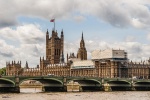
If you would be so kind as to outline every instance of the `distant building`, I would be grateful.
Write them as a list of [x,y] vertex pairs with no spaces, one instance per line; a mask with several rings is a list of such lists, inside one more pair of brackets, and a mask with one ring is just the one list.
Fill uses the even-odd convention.
[[64,50],[64,39],[63,30],[61,31],[61,35],[59,39],[57,31],[55,32],[53,29],[51,36],[52,37],[49,37],[49,33],[47,29],[46,36],[46,60],[51,64],[56,64],[60,62],[60,61],[63,62],[64,58],[62,57],[64,53],[63,54]]
[[21,65],[21,61],[18,61],[17,63],[14,61],[11,62],[13,63],[7,62],[6,63],[6,75],[11,76],[13,76],[18,75],[22,73],[22,72],[21,68],[22,70]]
[[94,50],[92,53],[92,58],[93,60],[100,59],[105,59],[118,60],[124,60],[124,61],[128,60],[127,57],[127,52],[123,51],[125,50],[119,50],[108,49],[104,50]]
[[91,59],[87,59],[87,52],[83,36],[83,32],[81,39],[79,48],[76,57],[74,53],[70,53],[70,55],[67,54],[67,62],[65,62],[64,53],[64,34],[62,30],[59,38],[58,35],[57,31],[53,30],[51,36],[49,36],[49,33],[47,29],[46,36],[46,58],[42,57],[40,57],[40,64],[35,68],[29,68],[29,66],[27,62],[24,68],[21,67],[21,62],[16,63],[15,61],[12,61],[12,63],[8,62],[6,64],[6,75],[13,76],[13,75],[30,76],[43,76],[47,75],[64,76],[79,76],[84,77],[82,76],[99,77],[103,78],[106,77],[111,78],[116,77],[133,78],[131,77],[144,78],[150,78],[150,60],[139,62],[133,62],[128,60],[127,54],[128,53],[123,50],[116,50],[112,49],[102,50],[95,50],[90,54],[92,55]]
[[81,60],[87,60],[87,52],[85,46],[84,39],[83,38],[83,34],[82,32],[82,37],[80,43],[80,48],[78,49],[77,58]]

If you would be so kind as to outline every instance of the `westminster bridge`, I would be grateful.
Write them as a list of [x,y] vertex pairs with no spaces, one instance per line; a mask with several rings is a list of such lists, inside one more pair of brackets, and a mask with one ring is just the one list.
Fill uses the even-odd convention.
[[67,85],[71,82],[75,82],[79,84],[81,89],[78,91],[91,90],[108,91],[119,90],[123,90],[127,91],[132,90],[150,90],[150,79],[141,79],[123,78],[108,78],[90,77],[74,77],[66,76],[68,77],[61,76],[63,77],[51,76],[3,76],[1,77],[0,78],[0,91],[7,90],[5,91],[16,92],[20,92],[20,84],[25,81],[30,80],[34,80],[38,81],[42,83],[42,88],[46,91],[52,90],[67,91]]

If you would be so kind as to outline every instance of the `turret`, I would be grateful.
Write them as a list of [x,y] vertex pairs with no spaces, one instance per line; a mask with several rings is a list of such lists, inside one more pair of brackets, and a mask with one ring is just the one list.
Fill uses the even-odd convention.
[[67,63],[68,61],[68,52],[67,54]]
[[49,38],[49,33],[47,28],[46,37],[46,44]]
[[148,63],[149,65],[150,63],[150,58],[149,56]]
[[61,38],[65,37],[64,36],[63,33],[63,29],[62,28],[61,34]]
[[52,37],[57,37],[58,34],[56,29],[56,33],[53,29],[52,31]]
[[56,29],[55,36],[59,35],[58,34],[57,31]]
[[[48,53],[48,48],[47,50],[48,46],[49,36],[48,28],[46,34],[46,56]],[[46,57],[47,59],[47,56]]]
[[28,66],[28,62],[26,60],[26,63],[25,68],[28,69],[29,67]]
[[61,52],[65,51],[64,50],[64,37],[63,30],[62,28],[61,35]]
[[12,60],[12,64],[13,66],[13,62]]
[[64,63],[64,55],[62,50],[60,57],[60,63]]

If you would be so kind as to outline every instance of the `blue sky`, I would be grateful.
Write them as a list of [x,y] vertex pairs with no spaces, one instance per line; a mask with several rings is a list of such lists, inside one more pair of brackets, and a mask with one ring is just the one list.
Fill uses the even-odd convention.
[[45,56],[45,33],[48,28],[50,34],[53,27],[53,23],[49,19],[55,18],[56,29],[59,35],[62,29],[63,29],[65,37],[65,54],[68,53],[73,52],[76,54],[78,50],[82,32],[84,33],[85,44],[88,52],[88,58],[90,59],[92,51],[96,49],[123,49],[128,52],[128,56],[130,60],[136,61],[147,60],[150,56],[150,9],[150,1],[148,0],[112,0],[51,0],[0,0],[0,67],[5,66],[6,61],[18,60],[22,60],[22,66],[24,66],[26,61],[28,61],[30,67],[35,67],[39,62],[39,56]]

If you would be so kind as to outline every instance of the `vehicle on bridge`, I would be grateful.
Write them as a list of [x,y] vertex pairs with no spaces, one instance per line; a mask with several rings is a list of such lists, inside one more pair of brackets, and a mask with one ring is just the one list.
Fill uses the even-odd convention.
[[46,76],[56,76],[53,74],[49,74]]

